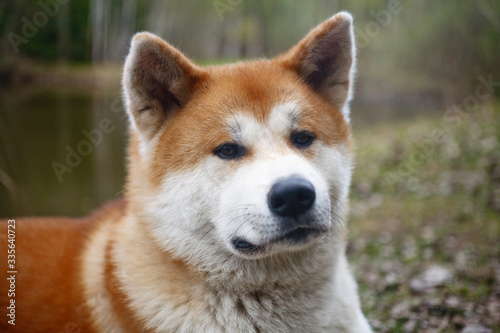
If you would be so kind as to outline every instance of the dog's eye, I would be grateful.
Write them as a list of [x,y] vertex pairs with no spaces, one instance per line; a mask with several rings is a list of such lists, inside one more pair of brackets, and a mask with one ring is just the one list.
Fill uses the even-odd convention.
[[311,133],[307,131],[299,131],[301,132],[292,133],[291,138],[291,140],[294,146],[298,148],[303,148],[307,147],[311,145],[315,139],[314,135]]
[[220,145],[214,150],[214,154],[223,159],[233,159],[241,157],[246,153],[245,149],[241,146],[237,144],[233,143],[224,143]]

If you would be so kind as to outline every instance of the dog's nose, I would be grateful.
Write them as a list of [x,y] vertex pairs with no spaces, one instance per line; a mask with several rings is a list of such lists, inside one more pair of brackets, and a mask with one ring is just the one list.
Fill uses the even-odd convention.
[[275,214],[284,217],[296,217],[307,211],[313,206],[316,196],[314,187],[310,182],[303,178],[297,177],[290,177],[274,184],[268,194],[268,205],[271,211]]

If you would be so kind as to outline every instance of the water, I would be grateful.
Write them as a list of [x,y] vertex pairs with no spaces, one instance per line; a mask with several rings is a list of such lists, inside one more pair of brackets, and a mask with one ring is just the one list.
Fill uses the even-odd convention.
[[78,216],[86,214],[103,202],[119,195],[123,188],[125,172],[124,152],[126,148],[126,122],[120,101],[119,89],[84,91],[61,89],[25,88],[3,89],[0,94],[0,217],[9,217],[31,215],[55,215]]

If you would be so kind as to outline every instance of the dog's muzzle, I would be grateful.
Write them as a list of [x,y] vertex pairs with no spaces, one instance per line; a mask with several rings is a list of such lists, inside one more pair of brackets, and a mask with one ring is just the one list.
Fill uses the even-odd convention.
[[316,200],[316,191],[312,183],[304,178],[299,176],[292,176],[288,178],[280,180],[273,184],[267,195],[267,204],[270,211],[278,222],[276,229],[266,242],[266,244],[259,245],[248,242],[245,238],[237,237],[232,240],[233,247],[240,252],[250,254],[261,251],[266,245],[276,243],[287,243],[292,245],[302,243],[309,239],[312,235],[317,235],[325,231],[317,226],[310,217],[310,212],[313,208]]

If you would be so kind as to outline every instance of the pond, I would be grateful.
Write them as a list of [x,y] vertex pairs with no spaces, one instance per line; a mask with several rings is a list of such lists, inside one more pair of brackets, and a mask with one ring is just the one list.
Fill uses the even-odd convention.
[[46,89],[33,87],[29,88],[4,89],[0,94],[0,217],[10,217],[23,215],[56,215],[79,216],[87,213],[109,199],[120,195],[124,185],[125,169],[124,153],[126,146],[126,138],[127,126],[121,102],[121,95],[119,89],[108,89],[88,91],[79,91],[72,89]]

